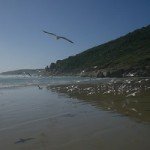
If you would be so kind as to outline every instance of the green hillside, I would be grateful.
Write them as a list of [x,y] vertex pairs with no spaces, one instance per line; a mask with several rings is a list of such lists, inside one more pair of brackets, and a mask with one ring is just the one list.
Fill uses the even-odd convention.
[[87,50],[74,56],[70,56],[70,57],[63,60],[59,60],[55,63],[51,63],[50,67],[47,67],[46,70],[47,71],[53,74],[79,74],[87,76],[91,75],[100,77],[103,76],[118,76],[127,75],[130,73],[134,73],[135,76],[150,76],[150,24],[149,26],[139,29],[115,40],[109,42]]

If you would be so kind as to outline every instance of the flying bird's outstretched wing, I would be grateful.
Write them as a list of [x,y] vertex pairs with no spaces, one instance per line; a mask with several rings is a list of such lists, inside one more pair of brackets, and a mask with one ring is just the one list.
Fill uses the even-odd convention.
[[44,33],[52,35],[57,37],[57,35],[53,33],[48,32],[43,30]]
[[59,36],[59,38],[61,38],[71,43],[75,43],[74,42],[70,40],[65,37]]
[[59,39],[63,39],[71,43],[75,43],[74,42],[70,40],[65,37],[56,35],[56,34],[48,32],[43,30],[44,33],[55,36],[57,40]]

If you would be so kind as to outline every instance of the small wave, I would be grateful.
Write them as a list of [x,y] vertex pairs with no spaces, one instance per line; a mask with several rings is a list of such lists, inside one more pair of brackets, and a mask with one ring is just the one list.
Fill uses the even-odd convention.
[[61,76],[45,77],[31,76],[33,77],[18,75],[8,76],[0,75],[0,89],[13,88],[23,87],[30,86],[38,86],[36,85],[45,86],[56,85],[78,83],[95,83],[99,82],[104,83],[111,82],[112,79],[114,83],[116,79],[117,81],[120,79],[110,78],[104,78],[106,79],[98,78],[94,78],[74,76]]
[[22,87],[32,86],[36,86],[38,84],[29,83],[28,84],[14,85],[0,85],[0,89],[10,89]]

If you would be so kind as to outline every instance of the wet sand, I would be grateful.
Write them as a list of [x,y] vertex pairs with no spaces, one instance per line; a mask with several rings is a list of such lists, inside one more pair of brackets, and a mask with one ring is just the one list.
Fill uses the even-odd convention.
[[[74,150],[114,150],[118,149],[127,150],[142,150],[140,149],[148,150],[150,149],[150,145],[149,141],[150,137],[150,124],[147,118],[143,120],[138,121],[131,116],[127,116],[123,117],[121,112],[117,111],[113,111],[113,109],[103,102],[101,102],[105,104],[102,105],[95,99],[91,97],[91,103],[82,93],[74,94],[80,96],[73,96],[66,93],[68,92],[62,92],[54,90],[47,90],[47,88],[43,88],[43,90],[40,90],[36,87],[23,87],[25,88],[8,89],[0,90],[0,149],[5,150]],[[119,108],[119,104],[116,99],[115,108]],[[22,142],[18,142],[22,140],[23,138]]]
[[59,93],[63,93],[71,98],[76,98],[86,103],[90,103],[91,105],[99,108],[105,110],[116,112],[123,116],[128,116],[133,118],[137,120],[138,121],[146,122],[150,122],[150,79],[140,78],[125,78],[121,79],[113,79],[106,82],[99,81],[95,82],[87,83],[86,82],[82,83],[69,84],[48,86],[47,89],[49,89],[52,91]]

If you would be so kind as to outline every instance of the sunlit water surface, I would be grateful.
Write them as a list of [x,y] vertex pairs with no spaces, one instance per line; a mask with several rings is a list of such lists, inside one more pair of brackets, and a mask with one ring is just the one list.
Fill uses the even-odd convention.
[[[1,76],[0,79],[0,150],[71,150],[114,150],[118,149],[125,150],[142,150],[140,149],[149,150],[150,146],[149,140],[150,138],[150,126],[149,122],[139,122],[129,117],[123,117],[117,112],[107,111],[96,106],[98,104],[92,105],[87,101],[83,101],[77,98],[68,96],[63,93],[59,93],[55,91],[48,90],[46,87],[49,85],[56,85],[69,83],[94,82],[102,79],[92,79],[92,82],[90,78],[70,77],[37,77],[9,76]],[[101,82],[105,82],[112,79],[105,79]],[[41,85],[42,89],[38,89],[37,85]]]

